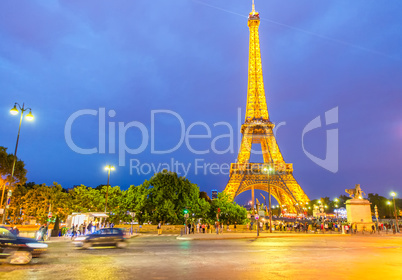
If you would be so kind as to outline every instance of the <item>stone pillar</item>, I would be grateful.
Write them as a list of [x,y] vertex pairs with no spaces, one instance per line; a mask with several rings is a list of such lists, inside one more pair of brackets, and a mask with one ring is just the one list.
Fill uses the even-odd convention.
[[367,200],[363,199],[355,198],[347,201],[346,200],[347,219],[348,223],[355,224],[357,224],[357,230],[362,231],[364,227],[367,231],[371,231],[371,227],[373,224],[370,206],[371,203]]

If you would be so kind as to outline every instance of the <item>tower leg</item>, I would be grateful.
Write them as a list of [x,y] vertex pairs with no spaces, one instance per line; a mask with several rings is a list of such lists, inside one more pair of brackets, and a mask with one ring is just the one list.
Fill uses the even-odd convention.
[[254,187],[254,186],[251,187],[252,195],[252,213],[254,213],[255,207],[254,208],[255,202]]

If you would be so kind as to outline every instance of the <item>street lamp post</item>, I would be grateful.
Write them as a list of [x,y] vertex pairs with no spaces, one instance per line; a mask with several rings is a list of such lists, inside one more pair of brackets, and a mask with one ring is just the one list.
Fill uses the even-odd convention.
[[115,170],[114,166],[110,165],[106,165],[108,166],[105,166],[105,170],[109,171],[108,172],[107,188],[105,203],[105,213],[107,212],[107,208],[108,192],[109,185],[110,175],[110,171]]
[[[31,108],[25,108],[24,102],[22,106],[22,108],[19,103],[15,103],[14,107],[10,110],[11,115],[16,115],[20,112],[20,119],[19,126],[16,143],[13,161],[12,169],[11,174],[11,178],[13,179],[17,157],[17,152],[19,140],[20,132],[23,116],[25,111],[29,110],[29,113],[24,117],[29,121],[33,121],[34,117],[31,112]],[[4,225],[6,216],[7,208],[5,207],[3,214],[3,217],[2,222]]]
[[337,211],[336,210],[337,223],[339,219],[338,212],[339,214],[338,204],[339,200],[340,199],[336,198],[333,200],[335,201],[335,205],[334,205]]
[[269,211],[270,229],[270,233],[272,233],[272,220],[271,197],[271,192],[270,177],[270,173],[273,170],[271,166],[269,167],[264,167],[263,170],[264,173],[267,174],[268,184],[269,202]]
[[391,192],[391,196],[393,197],[394,210],[395,218],[395,226],[396,232],[399,232],[398,218],[396,206],[395,199],[396,194],[395,192]]

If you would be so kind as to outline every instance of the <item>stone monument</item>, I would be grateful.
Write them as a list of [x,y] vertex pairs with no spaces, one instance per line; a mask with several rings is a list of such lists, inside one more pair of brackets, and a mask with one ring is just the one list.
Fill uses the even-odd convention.
[[359,184],[356,184],[355,189],[346,189],[345,192],[349,194],[349,196],[353,198],[347,201],[346,200],[347,220],[352,226],[352,229],[354,229],[356,224],[358,232],[364,229],[371,232],[371,227],[373,224],[370,206],[371,203],[367,200],[363,198],[364,193],[361,189]]

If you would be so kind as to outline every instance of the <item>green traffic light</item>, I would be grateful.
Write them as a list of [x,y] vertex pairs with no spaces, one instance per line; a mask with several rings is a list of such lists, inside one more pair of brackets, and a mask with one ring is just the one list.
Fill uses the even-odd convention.
[[184,211],[184,214],[187,214],[188,212],[188,210],[186,208]]

